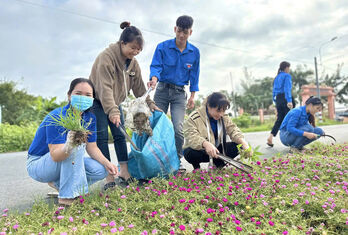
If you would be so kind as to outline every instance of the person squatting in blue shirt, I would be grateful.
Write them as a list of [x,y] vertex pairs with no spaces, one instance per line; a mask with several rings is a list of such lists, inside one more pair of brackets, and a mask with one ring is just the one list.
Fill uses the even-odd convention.
[[[92,106],[95,93],[93,85],[90,80],[83,78],[77,78],[72,81],[68,93],[69,105],[55,109],[46,116],[36,132],[34,139],[28,151],[27,166],[27,170],[30,177],[39,182],[47,183],[59,192],[58,199],[58,203],[64,205],[70,205],[76,197],[88,192],[88,186],[106,177],[108,173],[112,175],[117,175],[118,171],[117,167],[108,160],[102,153],[97,146],[96,141],[96,118],[94,114],[90,112],[90,107]],[[87,124],[86,127],[90,133],[87,137],[87,142],[76,147],[72,144],[77,132],[68,130],[54,122],[54,118],[59,120],[67,115],[67,109],[72,108],[82,111],[82,124]]]
[[[198,85],[199,81],[200,53],[196,47],[188,42],[188,38],[192,33],[192,29],[193,21],[192,17],[184,15],[178,18],[174,30],[176,37],[158,44],[153,56],[152,62],[150,66],[150,82],[148,82],[148,87],[155,88],[158,81],[158,83],[154,97],[155,104],[166,113],[167,113],[170,104],[171,118],[174,126],[176,146],[179,158],[182,158],[182,148],[184,141],[183,130],[183,126],[186,104],[188,108],[192,109],[194,106],[194,98],[195,94],[199,89]],[[189,84],[191,95],[187,101],[187,97],[184,86]]]
[[292,150],[302,150],[304,146],[312,142],[325,133],[322,129],[315,126],[315,120],[314,115],[322,110],[323,105],[320,99],[316,97],[311,96],[305,103],[305,105],[291,110],[286,116],[283,121],[280,128],[280,139],[283,144],[291,147],[296,149]]
[[277,118],[272,129],[270,134],[267,140],[267,145],[273,148],[273,138],[277,135],[280,126],[285,116],[294,106],[292,97],[291,93],[292,85],[291,75],[289,74],[290,70],[290,63],[285,61],[280,63],[277,75],[273,82],[273,92],[272,99],[276,105],[277,114]]

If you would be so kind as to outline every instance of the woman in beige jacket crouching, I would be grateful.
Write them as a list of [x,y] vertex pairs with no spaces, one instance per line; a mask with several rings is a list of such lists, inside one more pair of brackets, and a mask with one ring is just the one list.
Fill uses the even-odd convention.
[[[194,169],[200,169],[200,162],[209,162],[209,157],[212,157],[216,167],[221,168],[226,164],[222,160],[217,158],[219,153],[224,154],[228,157],[234,158],[239,154],[237,145],[241,144],[243,149],[249,148],[248,144],[245,140],[243,135],[239,128],[235,125],[227,115],[225,115],[225,111],[231,106],[225,95],[219,92],[215,92],[209,95],[200,108],[191,113],[189,117],[184,124],[184,136],[185,140],[184,147],[184,156],[187,161],[192,164]],[[226,142],[227,136],[228,136],[231,142]]]

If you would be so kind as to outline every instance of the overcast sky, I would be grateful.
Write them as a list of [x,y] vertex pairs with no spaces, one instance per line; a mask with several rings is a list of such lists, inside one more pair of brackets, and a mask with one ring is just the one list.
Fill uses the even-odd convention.
[[[293,69],[300,64],[307,64],[308,68],[314,69],[313,57],[317,55],[319,64],[319,48],[321,48],[322,68],[331,75],[339,63],[345,63],[341,72],[348,76],[348,0],[216,0],[212,1],[196,0],[157,0],[126,0],[13,0],[0,0],[0,79],[17,81],[20,88],[25,88],[30,94],[39,95],[47,98],[57,96],[60,101],[64,100],[71,80],[77,77],[88,77],[93,63],[98,54],[112,43],[117,41],[121,32],[119,24],[126,20],[141,30],[145,40],[145,47],[137,57],[141,67],[144,81],[148,81],[149,67],[157,43],[174,37],[174,28],[177,17],[184,14],[190,15],[194,18],[193,33],[189,40],[200,49],[201,55],[200,84],[200,95],[224,89],[231,92],[232,86],[229,76],[231,72],[235,88],[240,90],[240,83],[244,78],[243,68],[247,67],[254,79],[270,76],[274,77],[281,61],[286,60],[291,63]],[[330,41],[334,37],[338,38]]]

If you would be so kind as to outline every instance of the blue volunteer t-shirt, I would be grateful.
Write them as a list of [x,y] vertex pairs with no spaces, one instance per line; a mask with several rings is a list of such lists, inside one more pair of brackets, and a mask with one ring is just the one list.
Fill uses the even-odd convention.
[[199,90],[198,84],[199,82],[200,60],[200,53],[198,48],[188,42],[185,49],[181,52],[176,45],[175,38],[163,42],[158,45],[154,53],[151,65],[150,66],[150,80],[153,76],[157,77],[160,82],[171,83],[180,86],[184,86],[190,84],[190,92],[194,92]]
[[[34,139],[29,149],[28,154],[36,156],[41,156],[49,152],[48,144],[65,144],[67,137],[67,129],[52,123],[53,122],[52,117],[57,117],[61,114],[66,117],[66,112],[70,105],[69,103],[68,105],[56,109],[51,112],[46,116],[36,132]],[[86,124],[91,121],[90,125],[86,128],[92,133],[88,137],[88,142],[96,142],[96,118],[94,114],[90,112],[85,112],[82,114],[82,118]]]

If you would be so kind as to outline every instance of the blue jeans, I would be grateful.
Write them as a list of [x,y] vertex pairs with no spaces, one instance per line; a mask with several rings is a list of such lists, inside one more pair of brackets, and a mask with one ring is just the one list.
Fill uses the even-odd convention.
[[[92,110],[96,117],[97,123],[97,145],[105,157],[110,161],[111,161],[108,144],[108,128],[109,126],[113,137],[114,142],[114,146],[117,157],[119,163],[124,163],[128,162],[128,155],[126,141],[125,137],[122,133],[119,128],[109,120],[108,115],[105,113],[99,100],[94,99]],[[122,108],[123,107],[119,106],[121,122],[124,126],[124,118]]]
[[107,176],[107,172],[103,165],[97,161],[87,156],[85,150],[84,146],[79,146],[73,150],[72,154],[65,160],[58,162],[54,162],[49,152],[42,156],[36,156],[28,155],[27,164],[27,171],[30,177],[37,181],[44,183],[54,182],[55,187],[59,189],[59,198],[74,198],[85,193],[88,193],[88,186],[98,181],[103,179]]
[[[296,136],[293,134],[285,130],[281,130],[280,133],[280,139],[283,144],[287,146],[294,147],[300,149],[304,146],[312,142],[317,139],[309,139],[303,136]],[[305,125],[298,128],[298,129],[308,132],[314,133],[320,135],[321,135],[324,133],[322,129],[317,127],[313,127],[312,125],[308,124]]]
[[186,93],[183,86],[181,87],[170,84],[169,87],[167,83],[159,82],[157,86],[156,91],[154,96],[154,100],[157,106],[166,114],[167,114],[169,106],[170,105],[171,120],[173,124],[174,128],[175,136],[175,142],[178,155],[181,157],[183,156],[183,151],[182,149],[184,141],[183,129],[183,125],[186,107],[187,99]]

